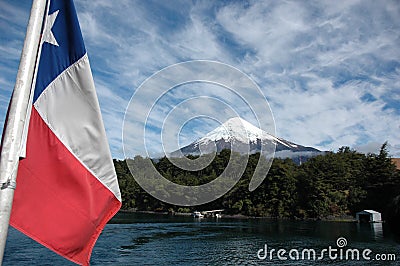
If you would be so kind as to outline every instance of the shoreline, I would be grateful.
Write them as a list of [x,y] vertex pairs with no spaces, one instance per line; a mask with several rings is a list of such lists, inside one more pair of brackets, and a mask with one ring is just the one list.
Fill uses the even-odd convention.
[[[284,221],[282,220],[291,221],[320,221],[343,222],[357,222],[356,217],[348,216],[341,216],[335,217],[333,216],[321,218],[286,218],[264,217],[248,216],[241,214],[232,214],[234,215],[226,214],[222,214],[221,219],[240,219],[251,220],[249,219],[258,220],[263,220],[261,219],[269,220]],[[173,213],[169,212],[148,211],[132,210],[122,210],[122,209],[117,212],[120,213],[137,213],[157,215],[180,216],[192,216],[192,213],[174,212]],[[206,219],[208,218],[203,218]]]

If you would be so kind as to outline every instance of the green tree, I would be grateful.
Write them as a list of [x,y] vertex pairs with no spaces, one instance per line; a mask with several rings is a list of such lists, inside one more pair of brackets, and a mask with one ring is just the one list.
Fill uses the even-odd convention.
[[384,213],[388,211],[388,207],[396,196],[399,194],[400,188],[400,177],[399,173],[388,154],[386,141],[382,146],[378,155],[374,154],[369,154],[366,159],[365,168],[365,182],[364,184],[367,196],[363,202],[363,207],[376,210]]

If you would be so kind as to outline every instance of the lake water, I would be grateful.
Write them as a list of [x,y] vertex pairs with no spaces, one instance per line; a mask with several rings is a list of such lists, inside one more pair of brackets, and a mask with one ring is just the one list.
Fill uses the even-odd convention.
[[[98,240],[92,254],[91,265],[316,265],[400,265],[400,245],[384,224],[362,224],[341,222],[279,221],[260,219],[241,220],[237,219],[205,219],[197,220],[191,217],[187,217],[131,213],[129,214],[120,214],[113,220],[114,224],[108,224]],[[12,228],[10,228],[3,265],[75,265],[48,250]],[[359,251],[360,260],[352,259],[350,249]],[[313,253],[304,253],[304,261],[301,254],[306,250],[315,250],[317,262],[313,260]],[[362,256],[362,252],[366,249],[372,250],[365,256],[371,260],[365,260]],[[277,253],[280,248],[287,252],[281,253],[279,259]],[[377,258],[386,258],[392,261],[378,261]],[[295,260],[297,251],[299,255],[299,260]],[[345,238],[337,244],[339,237]],[[265,258],[265,246],[267,246],[267,255]],[[327,254],[331,245],[331,254]],[[323,249],[327,249],[326,253],[321,253]],[[346,261],[346,251],[349,257]]]

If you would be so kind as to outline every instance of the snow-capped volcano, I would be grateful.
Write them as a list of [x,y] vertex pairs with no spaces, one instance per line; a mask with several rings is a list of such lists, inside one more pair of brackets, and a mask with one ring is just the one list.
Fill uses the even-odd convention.
[[282,142],[281,140],[275,137],[255,126],[243,119],[238,117],[236,117],[228,120],[223,124],[207,134],[204,137],[194,143],[205,144],[214,141],[214,142],[223,139],[226,141],[234,140],[239,141],[244,143],[248,143],[257,142],[257,140],[262,140],[266,139],[278,143],[280,143],[288,147],[296,147],[296,145]]
[[270,151],[276,145],[276,156],[281,157],[298,157],[302,152],[307,158],[321,151],[311,147],[305,147],[274,136],[253,125],[242,118],[236,117],[230,119],[198,140],[172,153],[171,156],[188,155],[196,155],[214,152],[219,152],[224,149],[230,149],[242,153],[255,153],[261,151],[261,149]]

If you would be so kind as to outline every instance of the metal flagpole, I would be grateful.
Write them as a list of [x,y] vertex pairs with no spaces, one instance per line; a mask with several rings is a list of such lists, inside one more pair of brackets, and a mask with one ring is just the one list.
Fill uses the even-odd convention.
[[21,147],[23,144],[22,137],[27,116],[26,117],[30,96],[31,88],[35,70],[35,66],[39,48],[40,37],[42,25],[46,7],[46,0],[34,0],[32,5],[30,17],[21,57],[15,85],[8,112],[8,118],[5,125],[3,135],[3,140],[0,158],[0,257],[0,265],[2,264],[8,229],[14,193],[16,186],[16,179],[20,153]]

